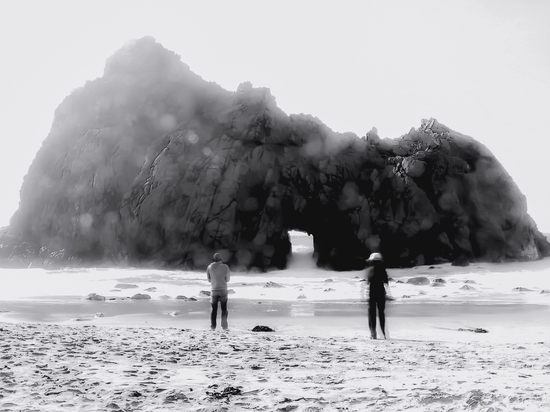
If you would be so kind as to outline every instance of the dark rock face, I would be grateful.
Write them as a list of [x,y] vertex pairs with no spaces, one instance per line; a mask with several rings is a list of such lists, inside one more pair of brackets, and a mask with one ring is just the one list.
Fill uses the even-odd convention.
[[20,207],[1,239],[0,257],[7,261],[19,258],[47,261],[52,259],[105,260],[204,268],[211,260],[212,253],[220,250],[232,268],[285,268],[291,249],[288,231],[293,229],[313,234],[316,264],[337,270],[362,269],[370,252],[381,251],[388,266],[409,266],[452,261],[462,264],[475,260],[497,261],[538,259],[549,254],[550,245],[527,213],[525,197],[489,150],[470,137],[457,133],[432,119],[398,139],[380,139],[374,129],[364,137],[333,132],[318,119],[308,115],[287,115],[279,109],[268,89],[256,89],[244,82],[234,94],[193,74],[176,55],[147,37],[123,48],[107,61],[104,75],[72,93],[57,109],[52,129],[29,170],[21,190]]

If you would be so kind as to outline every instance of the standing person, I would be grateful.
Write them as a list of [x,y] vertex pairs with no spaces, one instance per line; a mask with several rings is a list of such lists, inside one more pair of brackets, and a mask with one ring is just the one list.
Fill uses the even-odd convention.
[[213,256],[213,262],[208,266],[206,271],[208,280],[211,284],[211,329],[215,330],[217,325],[216,321],[217,317],[218,302],[220,303],[222,312],[221,317],[221,323],[224,330],[228,330],[228,321],[227,323],[228,311],[227,307],[228,299],[228,292],[227,283],[230,279],[230,271],[228,266],[222,262],[222,258],[220,253],[215,253]]
[[388,277],[382,257],[381,253],[372,253],[367,261],[371,265],[367,270],[366,276],[369,287],[368,320],[371,335],[371,339],[377,339],[376,326],[376,321],[377,309],[380,322],[380,326],[385,339],[386,338],[385,327],[385,316],[386,290],[385,285],[388,285]]

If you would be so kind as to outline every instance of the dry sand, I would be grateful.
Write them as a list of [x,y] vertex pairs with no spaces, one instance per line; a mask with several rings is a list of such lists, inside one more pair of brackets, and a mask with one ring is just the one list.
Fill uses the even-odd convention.
[[80,325],[76,326],[36,323],[0,323],[0,411],[238,411],[242,410],[317,411],[357,410],[382,411],[416,410],[421,411],[501,411],[518,410],[541,411],[550,409],[550,342],[500,343],[469,338],[479,335],[468,331],[461,332],[461,341],[391,340],[367,340],[367,333],[326,336],[303,333],[259,333],[238,329],[226,332],[195,329]]

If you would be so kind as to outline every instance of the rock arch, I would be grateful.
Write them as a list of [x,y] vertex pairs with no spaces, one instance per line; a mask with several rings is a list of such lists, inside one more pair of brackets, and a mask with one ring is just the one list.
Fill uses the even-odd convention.
[[[165,261],[182,261],[190,267],[204,267],[214,250],[223,250],[227,261],[237,268],[284,268],[291,250],[288,230],[309,232],[314,238],[314,256],[319,266],[339,270],[363,269],[365,257],[374,251],[382,252],[390,266],[408,266],[446,261],[484,259],[494,260],[539,258],[548,252],[547,244],[534,227],[526,212],[525,200],[507,173],[486,148],[471,138],[456,133],[431,119],[398,140],[380,139],[374,132],[362,138],[334,133],[317,119],[305,115],[287,117],[277,108],[268,90],[247,88],[232,105],[226,125],[241,124],[240,128],[225,127],[220,137],[204,132],[198,122],[191,129],[185,126],[159,141],[150,166],[144,168],[124,206],[128,213],[124,219],[143,229],[145,215],[148,227],[155,227],[156,238],[149,230],[138,244],[139,254],[152,255],[159,253],[159,259]],[[186,199],[166,221],[166,213],[174,199]],[[168,176],[159,174],[158,170],[171,170],[170,163],[180,173]],[[147,199],[156,204],[144,210],[141,203]],[[172,194],[168,196],[162,191],[169,186]],[[189,144],[188,135],[198,136]],[[163,211],[162,220],[156,211]],[[249,101],[256,102],[252,110]]]
[[375,250],[383,253],[389,266],[408,266],[446,261],[536,259],[549,254],[550,246],[527,213],[526,201],[514,182],[485,146],[430,119],[398,139],[380,139],[375,128],[361,138],[351,133],[336,133],[312,115],[288,115],[278,108],[268,89],[256,89],[244,82],[233,94],[194,75],[179,57],[148,37],[125,46],[107,61],[104,75],[72,93],[57,109],[52,129],[31,166],[22,187],[20,206],[7,229],[0,236],[12,246],[0,249],[0,257],[48,260],[61,259],[125,261],[204,269],[214,251],[221,250],[233,268],[266,270],[285,267],[291,248],[288,231],[293,229],[310,233],[314,238],[314,257],[319,265],[337,270],[362,269],[366,257]]

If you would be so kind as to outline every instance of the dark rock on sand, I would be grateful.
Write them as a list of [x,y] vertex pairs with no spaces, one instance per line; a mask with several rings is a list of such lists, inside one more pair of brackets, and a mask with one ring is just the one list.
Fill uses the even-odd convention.
[[255,88],[247,81],[232,93],[195,75],[177,54],[167,50],[149,36],[128,44],[108,59],[102,76],[73,91],[57,108],[52,127],[31,165],[21,188],[19,208],[6,228],[0,232],[0,259],[4,265],[57,265],[104,261],[204,269],[211,261],[212,252],[222,250],[226,262],[236,269],[285,268],[292,250],[288,231],[294,229],[312,234],[317,266],[338,270],[360,270],[371,252],[381,251],[388,267],[407,267],[443,262],[464,265],[471,261],[535,260],[550,254],[550,246],[527,212],[526,199],[501,164],[484,145],[431,119],[397,139],[381,139],[374,128],[363,136],[335,132],[312,115],[288,115],[279,109],[268,88]]
[[477,333],[488,333],[488,330],[481,328],[477,328],[473,329],[469,328],[459,328],[458,331],[467,331]]
[[256,325],[252,330],[254,332],[275,332],[275,330],[267,326],[260,325]]

